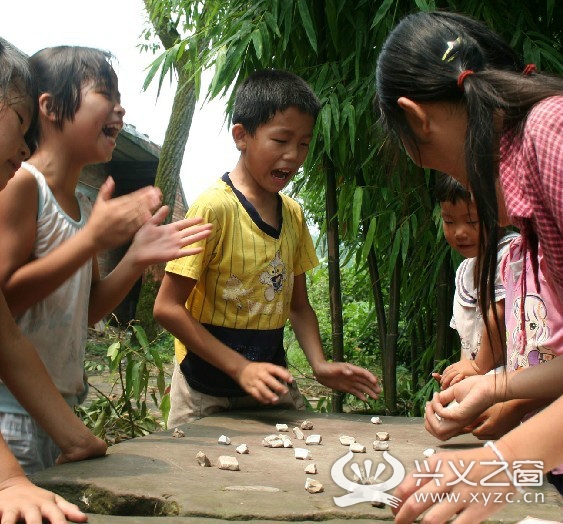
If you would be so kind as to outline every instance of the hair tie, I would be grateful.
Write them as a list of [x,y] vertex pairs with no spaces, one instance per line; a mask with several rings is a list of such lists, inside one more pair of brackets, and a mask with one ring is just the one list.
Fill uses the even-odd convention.
[[531,63],[529,64],[527,64],[523,70],[523,73],[522,73],[524,76],[528,76],[532,74],[533,73],[537,72],[537,68],[535,64]]
[[463,90],[463,84],[467,76],[474,74],[474,70],[463,70],[459,75],[457,81],[457,85],[459,89]]

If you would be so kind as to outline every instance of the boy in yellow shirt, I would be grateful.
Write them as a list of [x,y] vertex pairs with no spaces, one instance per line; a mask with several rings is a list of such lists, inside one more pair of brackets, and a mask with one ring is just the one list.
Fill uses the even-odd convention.
[[308,302],[305,272],[315,267],[318,261],[302,210],[298,202],[279,192],[288,184],[306,159],[320,103],[305,81],[292,73],[276,70],[263,70],[253,74],[239,87],[234,106],[232,136],[240,155],[237,166],[197,199],[188,212],[188,216],[196,215],[213,224],[212,234],[202,243],[203,251],[198,255],[169,262],[154,308],[155,318],[176,337],[176,368],[172,379],[169,427],[195,420],[218,411],[272,404],[301,410],[304,406],[300,393],[287,369],[283,344],[283,330],[288,317],[318,381],[328,387],[355,394],[361,399],[376,398],[380,391],[376,377],[365,369],[345,363],[328,362],[324,357],[316,314]]

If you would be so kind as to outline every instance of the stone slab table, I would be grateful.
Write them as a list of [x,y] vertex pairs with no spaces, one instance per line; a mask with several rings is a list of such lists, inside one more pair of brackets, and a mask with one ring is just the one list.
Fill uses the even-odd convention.
[[[425,448],[441,449],[466,448],[483,444],[470,436],[463,436],[444,444],[427,433],[420,418],[382,417],[382,425],[371,424],[369,415],[325,414],[297,411],[266,409],[215,415],[180,427],[185,434],[183,438],[174,438],[171,430],[156,433],[112,446],[104,458],[57,466],[32,476],[35,483],[63,495],[89,513],[91,524],[191,524],[197,522],[208,524],[239,520],[259,523],[329,521],[333,524],[355,521],[388,522],[393,520],[389,505],[379,508],[366,501],[345,507],[336,506],[335,500],[348,492],[331,477],[332,465],[349,451],[338,439],[342,435],[352,436],[367,448],[367,453],[357,453],[339,470],[353,483],[353,463],[364,467],[366,459],[372,461],[372,476],[378,466],[385,469],[376,482],[383,482],[391,476],[393,468],[372,445],[377,431],[390,433],[389,453],[410,471],[414,469],[416,460],[423,464]],[[528,515],[554,521],[563,520],[562,498],[546,480],[541,488],[529,488],[534,503],[510,503],[487,522],[517,522]],[[296,460],[293,448],[264,448],[261,441],[268,435],[277,433],[275,423],[287,423],[294,447],[308,448],[313,460]],[[291,430],[305,419],[311,420],[315,427],[304,434],[321,434],[322,444],[308,446],[294,437]],[[220,455],[236,456],[241,471],[220,470],[215,466]],[[304,487],[307,476],[322,483],[324,492],[309,494]],[[195,457],[202,450],[210,459],[213,467],[200,467]],[[305,465],[315,462],[319,474],[310,476],[304,472]],[[251,452],[246,455],[237,454],[234,447],[246,443]],[[217,444],[221,435],[229,436],[232,443],[228,446]]]

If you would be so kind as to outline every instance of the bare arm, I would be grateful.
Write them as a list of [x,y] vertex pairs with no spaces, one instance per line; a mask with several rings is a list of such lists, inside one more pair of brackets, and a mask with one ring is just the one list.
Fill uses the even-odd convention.
[[240,384],[243,389],[263,403],[274,403],[278,400],[278,396],[283,394],[288,390],[280,381],[289,382],[293,380],[288,371],[283,367],[268,363],[251,362],[221,342],[207,331],[186,309],[185,304],[194,287],[196,282],[192,279],[179,276],[172,273],[166,273],[155,302],[154,311],[155,319],[192,351],[200,357],[222,371]]
[[89,323],[93,324],[115,309],[141,275],[147,266],[195,254],[201,251],[201,247],[185,249],[186,247],[207,237],[211,232],[211,224],[201,224],[201,218],[189,218],[168,224],[162,225],[168,213],[168,207],[163,205],[139,230],[135,235],[132,245],[123,258],[112,272],[101,280],[95,265],[89,305]]
[[150,218],[160,201],[160,192],[153,188],[144,188],[127,196],[111,199],[114,185],[110,178],[102,186],[91,216],[86,225],[78,233],[45,256],[38,259],[31,258],[36,234],[38,206],[38,191],[36,179],[23,168],[0,195],[0,234],[3,244],[3,256],[0,261],[0,282],[13,315],[17,316],[33,305],[47,297],[99,251],[122,244],[127,240]]
[[86,515],[80,511],[78,507],[68,502],[58,495],[35,486],[28,480],[15,458],[10,451],[0,434],[0,471],[0,520],[7,522],[24,522],[30,524],[39,522],[43,519],[52,524],[66,524],[67,518],[74,522],[86,522],[88,519]]
[[308,300],[305,274],[295,276],[290,313],[290,321],[300,344],[312,368],[316,378],[319,382],[333,389],[350,393],[365,401],[369,396],[375,399],[381,391],[376,377],[367,370],[357,366],[341,362],[329,362],[325,359],[321,342],[317,317]]
[[[504,494],[515,492],[513,486],[484,486],[481,482],[492,469],[485,467],[486,461],[499,459],[488,447],[469,450],[435,454],[428,461],[429,472],[444,474],[439,487],[430,478],[420,481],[411,474],[403,482],[394,494],[402,500],[401,505],[396,511],[396,523],[401,524],[413,523],[419,515],[426,511],[425,522],[448,522],[450,518],[456,516],[456,522],[477,523],[501,508],[503,504],[484,504],[485,496],[495,497],[497,493]],[[563,449],[561,445],[561,434],[563,430],[563,419],[560,415],[563,408],[563,397],[560,397],[549,406],[526,422],[520,425],[496,442],[496,446],[511,469],[515,460],[527,460],[542,461],[543,471],[547,472],[563,462]],[[461,460],[475,465],[461,483],[457,482],[449,463],[459,464]],[[454,494],[450,498],[443,498],[440,504],[433,505],[431,496],[448,492]],[[494,481],[507,483],[506,473],[493,477]],[[476,504],[472,495],[478,492],[482,494]],[[507,497],[497,497],[495,502],[499,500],[506,503]],[[533,369],[545,367],[546,363],[526,369]],[[530,445],[541,441],[539,446]],[[413,494],[418,493],[418,500]]]
[[12,318],[2,294],[0,292],[0,376],[7,386],[22,405],[53,439],[62,450],[60,462],[79,460],[105,454],[107,447],[106,443],[93,435],[73,412],[54,385],[44,365],[33,346],[21,333]]
[[[446,440],[459,433],[460,429],[471,423],[482,413],[496,403],[517,399],[543,400],[549,402],[563,393],[563,382],[561,378],[563,371],[563,358],[557,357],[551,361],[515,372],[484,376],[469,377],[448,389],[435,394],[433,399],[427,406],[426,410],[425,425],[428,431],[438,438]],[[446,407],[454,400],[460,404],[454,408]]]

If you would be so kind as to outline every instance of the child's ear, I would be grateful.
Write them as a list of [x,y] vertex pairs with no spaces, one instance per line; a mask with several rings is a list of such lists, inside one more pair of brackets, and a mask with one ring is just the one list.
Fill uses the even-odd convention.
[[39,96],[39,113],[45,118],[52,122],[56,122],[56,115],[53,109],[53,96],[49,93],[44,93]]
[[238,123],[233,126],[231,131],[233,139],[238,150],[242,152],[246,150],[246,144],[248,134],[246,130],[242,124]]
[[430,121],[428,112],[424,106],[406,97],[400,97],[397,102],[406,115],[407,120],[411,128],[417,136],[428,134],[430,131]]

